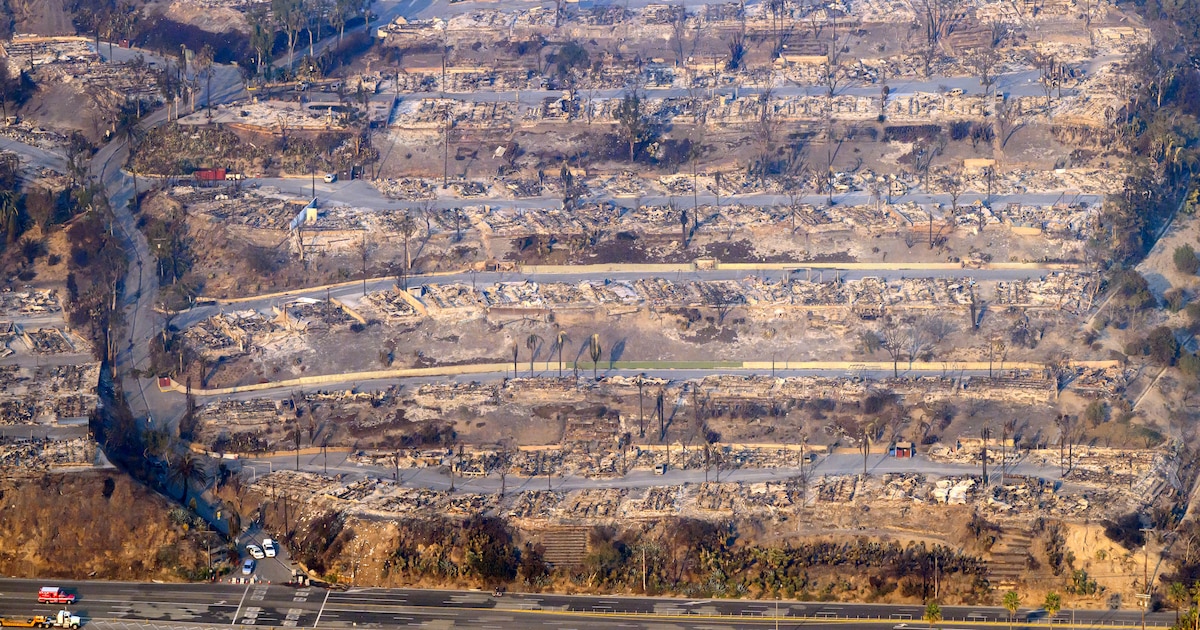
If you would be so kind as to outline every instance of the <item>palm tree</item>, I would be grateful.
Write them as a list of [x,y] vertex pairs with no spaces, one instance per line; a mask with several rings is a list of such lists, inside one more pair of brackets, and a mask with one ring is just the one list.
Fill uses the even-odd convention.
[[926,607],[922,618],[929,624],[934,625],[942,621],[943,617],[940,607],[936,601],[930,601]]
[[589,353],[593,363],[594,379],[598,380],[597,371],[599,358],[601,357],[602,351],[598,334],[593,334],[590,339],[589,344]]
[[558,375],[560,379],[562,377],[563,363],[562,353],[566,342],[569,341],[566,331],[560,330],[556,337],[556,343],[558,354]]
[[1046,611],[1047,615],[1052,622],[1057,613],[1061,610],[1062,601],[1061,599],[1061,595],[1055,592],[1049,592],[1046,596],[1043,605],[1044,610]]
[[531,333],[527,338],[526,343],[527,348],[530,350],[530,371],[531,379],[534,375],[534,362],[537,346],[543,340],[536,334]]
[[17,232],[19,215],[18,210],[16,193],[13,191],[2,191],[0,194],[0,228],[4,229],[8,241],[11,242],[15,239]]
[[1015,431],[1017,423],[1016,418],[1010,418],[1003,423],[1002,428],[1002,439],[1001,443],[1002,451],[1000,484],[1003,486],[1007,460],[1006,456],[1007,440],[1011,437],[1015,440]]
[[1175,612],[1176,620],[1176,625],[1178,626],[1180,614],[1183,605],[1187,603],[1190,597],[1188,590],[1184,584],[1180,582],[1172,582],[1168,587],[1167,594],[1167,598]]
[[1003,606],[1008,612],[1008,618],[1010,626],[1020,606],[1020,595],[1015,591],[1010,591],[1003,597]]
[[403,246],[405,261],[404,269],[406,278],[409,274],[411,269],[411,260],[409,246],[409,242],[411,238],[417,230],[417,225],[415,221],[411,216],[409,211],[405,209],[403,217],[399,224],[399,230],[404,237]]
[[126,141],[130,158],[130,172],[133,178],[134,190],[133,204],[135,210],[140,208],[139,192],[137,179],[136,168],[132,163],[132,157],[136,151],[137,145],[143,134],[139,126],[139,118],[137,110],[126,104],[120,108],[117,120],[117,134]]
[[637,375],[636,383],[638,387],[639,399],[639,437],[645,437],[645,431],[643,405],[645,381],[645,373]]
[[209,110],[209,114],[211,117],[211,79],[214,61],[214,50],[206,43],[196,54],[193,61],[196,74],[204,76],[206,82],[205,101],[205,105]]
[[189,449],[180,457],[173,462],[169,479],[181,481],[183,488],[181,501],[185,506],[188,502],[189,482],[195,482],[206,485],[209,475],[205,460]]

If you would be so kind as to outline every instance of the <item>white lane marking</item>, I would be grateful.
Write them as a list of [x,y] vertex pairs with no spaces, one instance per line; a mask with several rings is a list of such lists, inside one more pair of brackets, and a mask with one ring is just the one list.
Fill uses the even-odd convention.
[[[223,600],[216,602],[169,602],[157,599],[152,602],[142,601],[134,602],[137,603],[169,603],[181,606],[227,607],[233,605]],[[128,599],[98,599],[90,598],[86,601],[90,603],[106,603],[126,605],[132,604]]]
[[236,626],[238,621],[239,615],[241,608],[250,589],[250,585],[247,586],[243,594],[242,598],[239,602],[237,610],[236,610],[230,625],[232,626]]
[[322,604],[315,621],[313,625],[314,628],[318,626],[325,607],[325,605],[328,600],[330,591],[326,590],[324,598]]

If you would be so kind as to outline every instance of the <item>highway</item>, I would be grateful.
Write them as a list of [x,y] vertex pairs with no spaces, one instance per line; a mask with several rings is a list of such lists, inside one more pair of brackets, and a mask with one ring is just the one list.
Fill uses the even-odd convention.
[[[0,616],[52,613],[62,606],[36,604],[36,591],[40,585],[53,583],[79,595],[72,610],[90,624],[147,621],[159,627],[177,623],[247,626],[330,628],[374,628],[419,626],[449,628],[579,630],[586,628],[681,629],[746,628],[788,628],[891,628],[903,623],[916,629],[929,627],[920,621],[924,607],[916,604],[896,605],[760,600],[651,598],[597,595],[577,596],[508,593],[498,598],[482,591],[352,588],[342,591],[312,587],[296,588],[274,584],[162,584],[10,580],[0,580]],[[1138,610],[1060,610],[1053,625],[1085,628],[1141,626]],[[1007,626],[1007,611],[993,607],[946,606],[938,630],[981,624]],[[1047,624],[1044,611],[1026,608],[1018,612],[1016,627]],[[1147,614],[1147,626],[1169,626],[1173,621],[1173,612]]]

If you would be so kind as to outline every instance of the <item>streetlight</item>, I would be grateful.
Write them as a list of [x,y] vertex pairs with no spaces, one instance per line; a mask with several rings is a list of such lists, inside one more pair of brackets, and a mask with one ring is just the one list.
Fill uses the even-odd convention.
[[777,584],[776,600],[775,605],[775,630],[779,630],[779,612],[780,594],[781,584]]

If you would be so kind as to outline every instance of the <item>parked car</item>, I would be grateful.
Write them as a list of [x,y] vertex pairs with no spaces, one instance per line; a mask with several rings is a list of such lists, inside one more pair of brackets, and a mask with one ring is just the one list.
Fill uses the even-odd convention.
[[256,566],[256,561],[253,559],[246,559],[242,566],[242,574],[247,576],[253,574]]
[[337,174],[330,173],[325,175],[323,179],[325,183],[333,183],[337,181]]
[[248,544],[246,547],[248,553],[252,558],[257,559],[262,559],[266,557],[263,549],[253,544]]
[[262,548],[267,558],[272,558],[276,557],[277,553],[277,548],[274,542],[271,538],[265,538],[263,541]]

